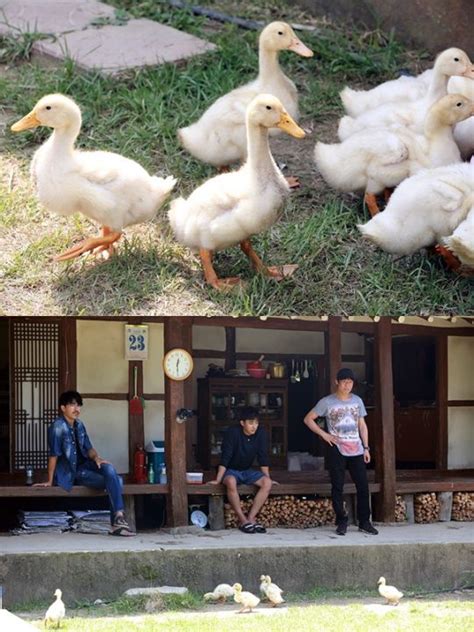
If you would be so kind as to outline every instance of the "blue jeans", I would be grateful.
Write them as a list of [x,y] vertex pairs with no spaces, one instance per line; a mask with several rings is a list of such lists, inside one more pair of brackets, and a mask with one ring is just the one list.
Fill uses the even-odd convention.
[[107,491],[109,498],[111,513],[111,521],[113,525],[115,513],[124,510],[124,506],[122,494],[123,484],[123,480],[117,473],[113,465],[109,464],[102,464],[100,469],[93,460],[88,460],[79,466],[77,470],[74,482],[79,485]]

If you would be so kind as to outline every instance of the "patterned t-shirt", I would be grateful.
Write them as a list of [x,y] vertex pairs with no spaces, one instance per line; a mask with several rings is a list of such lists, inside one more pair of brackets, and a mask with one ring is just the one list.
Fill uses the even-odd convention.
[[365,417],[367,413],[363,402],[359,396],[352,394],[349,399],[345,400],[339,399],[336,395],[332,394],[319,400],[313,410],[318,416],[325,417],[329,433],[339,438],[338,449],[345,456],[357,456],[363,454],[363,447],[359,432],[358,422],[361,417]]

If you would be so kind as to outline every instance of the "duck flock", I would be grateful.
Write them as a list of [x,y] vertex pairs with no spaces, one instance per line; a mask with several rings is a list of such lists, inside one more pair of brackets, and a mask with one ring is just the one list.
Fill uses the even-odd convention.
[[[389,253],[405,255],[436,243],[454,267],[474,268],[474,161],[469,162],[474,152],[474,66],[465,52],[455,47],[441,52],[431,68],[420,75],[388,81],[366,92],[345,87],[340,96],[347,114],[340,119],[337,144],[315,143],[314,165],[329,186],[340,191],[362,193],[373,219],[358,227],[362,235]],[[176,131],[181,144],[194,158],[214,166],[221,172],[200,185],[186,198],[173,198],[167,215],[176,240],[199,253],[206,282],[219,290],[239,284],[239,277],[219,278],[213,264],[213,253],[238,244],[255,270],[278,281],[293,274],[297,265],[267,266],[251,246],[251,237],[270,228],[276,221],[285,198],[298,180],[284,177],[270,152],[269,137],[283,132],[301,140],[306,133],[298,124],[298,94],[294,83],[283,73],[278,60],[279,51],[288,50],[306,58],[314,55],[285,22],[273,22],[264,28],[259,37],[259,72],[256,79],[220,97],[193,124]],[[40,202],[49,210],[65,216],[80,212],[100,225],[100,235],[83,240],[56,257],[57,261],[73,259],[85,253],[111,254],[125,227],[146,221],[154,216],[173,191],[177,179],[152,176],[136,162],[118,154],[105,151],[81,151],[74,147],[81,128],[81,110],[71,97],[59,93],[42,96],[31,112],[11,127],[16,132],[44,125],[53,129],[51,136],[35,153],[30,167]],[[382,213],[376,197],[383,193],[387,202]],[[228,171],[233,163],[241,163],[240,168]]]

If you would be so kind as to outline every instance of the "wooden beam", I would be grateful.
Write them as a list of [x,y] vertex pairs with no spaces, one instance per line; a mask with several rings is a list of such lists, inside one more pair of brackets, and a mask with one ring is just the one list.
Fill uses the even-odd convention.
[[447,336],[436,337],[436,389],[437,397],[438,427],[436,457],[436,469],[447,469],[448,433],[448,361]]
[[300,331],[326,331],[328,326],[327,321],[316,321],[300,319],[287,319],[279,317],[270,317],[263,319],[252,317],[240,317],[236,318],[230,317],[201,317],[197,316],[192,318],[193,325],[218,327],[218,326],[235,328],[274,329]]
[[[140,413],[132,413],[129,406],[128,427],[129,466],[129,472],[133,471],[134,453],[138,445],[144,447],[145,438],[144,435],[144,415],[143,406]],[[137,388],[136,393],[140,399],[143,392],[143,362],[140,360],[129,361],[129,371],[128,375],[129,391],[129,399],[131,400],[135,393],[135,382],[134,378],[135,374],[134,369],[137,368]]]
[[328,387],[328,391],[331,392],[334,390],[336,377],[338,371],[341,367],[341,349],[342,345],[341,338],[341,317],[335,316],[329,316],[328,331],[326,335],[326,345],[325,345],[328,361],[329,370],[328,373],[329,382]]
[[60,320],[60,354],[59,358],[60,374],[59,392],[61,393],[67,390],[77,390],[77,343],[76,320],[72,317],[67,317]]
[[447,406],[450,407],[470,407],[474,406],[474,400],[448,400],[447,402]]
[[377,408],[380,412],[380,416],[375,425],[376,431],[374,456],[375,462],[376,480],[381,483],[381,492],[376,499],[375,508],[375,518],[380,521],[387,522],[395,522],[396,485],[394,412],[394,403],[392,365],[392,327],[390,317],[382,317],[376,328],[375,340],[376,344],[376,378]]
[[225,357],[225,367],[224,367],[226,371],[236,368],[236,334],[235,327],[231,327],[225,326],[225,338],[226,342]]
[[[168,525],[174,527],[188,525],[188,509],[186,475],[186,422],[177,424],[176,413],[179,408],[190,407],[191,401],[190,394],[192,375],[186,381],[173,381],[165,376],[165,455],[167,475],[170,490],[167,507]],[[183,348],[192,351],[192,318],[170,317],[165,320],[164,329],[164,353],[175,347]]]

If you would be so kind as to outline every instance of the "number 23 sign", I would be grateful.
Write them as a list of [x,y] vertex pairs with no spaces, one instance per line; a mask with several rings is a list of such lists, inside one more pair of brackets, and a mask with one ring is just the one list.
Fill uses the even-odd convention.
[[129,360],[146,360],[148,357],[148,325],[125,325],[125,358]]

